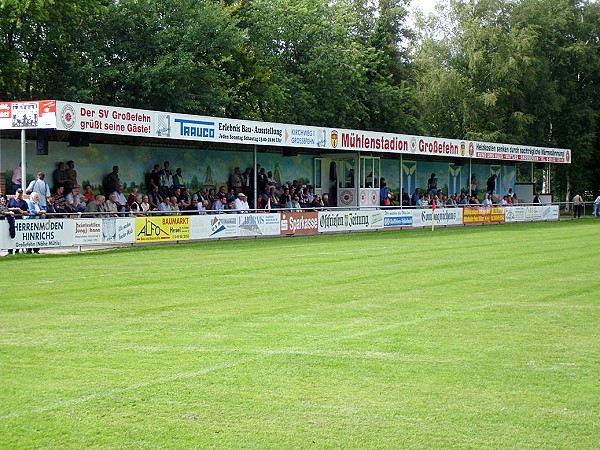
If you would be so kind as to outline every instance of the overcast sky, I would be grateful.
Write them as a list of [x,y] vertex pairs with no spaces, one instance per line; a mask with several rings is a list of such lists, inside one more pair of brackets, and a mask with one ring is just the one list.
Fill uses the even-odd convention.
[[411,3],[411,7],[415,9],[418,8],[427,13],[433,12],[436,1],[437,0],[413,0]]

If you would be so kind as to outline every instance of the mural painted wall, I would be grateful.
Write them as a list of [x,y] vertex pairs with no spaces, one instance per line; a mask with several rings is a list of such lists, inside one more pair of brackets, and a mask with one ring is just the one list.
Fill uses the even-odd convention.
[[[236,166],[243,171],[252,165],[253,155],[251,151],[230,151],[207,149],[185,149],[170,147],[152,147],[94,144],[87,147],[71,147],[65,142],[50,142],[48,155],[36,155],[35,141],[27,143],[27,182],[31,181],[37,171],[44,171],[50,183],[58,161],[74,160],[79,184],[90,183],[97,191],[104,176],[112,170],[113,165],[118,165],[120,178],[127,189],[133,185],[140,186],[145,184],[146,174],[150,172],[154,164],[159,164],[161,168],[165,160],[169,160],[172,171],[181,166],[185,184],[194,190],[205,184],[219,186],[227,183],[230,174]],[[457,165],[447,162],[417,161],[381,159],[381,174],[386,180],[388,187],[397,194],[403,186],[410,195],[417,186],[425,191],[430,173],[436,173],[439,188],[446,193],[460,192],[469,190],[469,164]],[[282,183],[297,179],[304,183],[312,183],[314,158],[310,155],[284,156],[280,153],[262,153],[258,151],[257,162],[268,171],[272,171],[276,180]],[[485,192],[486,180],[493,174],[498,175],[496,194],[502,194],[515,187],[516,167],[485,164],[473,164],[471,170],[477,181],[479,192]],[[5,172],[9,181],[14,168],[18,166],[20,159],[20,141],[3,139],[1,143],[1,170]]]

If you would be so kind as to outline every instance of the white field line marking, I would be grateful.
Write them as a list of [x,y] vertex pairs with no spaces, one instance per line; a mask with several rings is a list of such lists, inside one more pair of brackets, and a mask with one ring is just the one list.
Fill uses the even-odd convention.
[[[124,387],[87,395],[77,398],[54,403],[49,405],[24,410],[14,411],[12,413],[0,416],[0,420],[15,418],[27,415],[40,413],[55,409],[76,405],[102,398],[111,397],[135,390],[180,380],[197,377],[206,374],[217,371],[235,367],[245,362],[274,355],[278,350],[271,352],[257,350],[253,358],[248,357],[237,359],[233,362],[218,364],[193,372],[185,372],[147,382],[133,384]],[[380,327],[364,330],[344,336],[338,336],[323,340],[313,341],[315,345],[331,342],[336,342],[353,339],[371,334],[439,319],[469,312],[486,309],[492,307],[499,307],[498,302],[485,305],[481,305],[471,308],[467,308],[445,312],[417,318]],[[312,350],[306,349],[307,353]],[[311,351],[317,352],[320,350],[313,350]]]
[[124,393],[160,384],[173,382],[185,379],[193,378],[217,371],[232,368],[251,359],[252,358],[242,358],[232,362],[214,365],[197,371],[189,372],[185,372],[147,382],[133,384],[120,388],[116,388],[108,391],[86,395],[81,397],[51,404],[46,406],[38,407],[26,410],[14,411],[12,413],[0,416],[0,420],[16,418],[27,415],[40,413],[56,409],[80,404],[102,398],[114,397]]

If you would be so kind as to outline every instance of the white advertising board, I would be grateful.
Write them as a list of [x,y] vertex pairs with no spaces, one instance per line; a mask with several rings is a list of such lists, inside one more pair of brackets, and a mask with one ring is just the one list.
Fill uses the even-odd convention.
[[74,245],[99,245],[115,243],[135,243],[135,218],[83,218],[81,219],[74,219],[75,224]]
[[559,205],[531,205],[529,206],[506,206],[506,216],[505,220],[512,223],[517,222],[554,221],[559,220]]
[[374,211],[320,211],[318,216],[319,232],[353,231],[362,230],[371,230],[382,229],[384,225],[384,212],[380,210]]
[[75,225],[73,220],[69,219],[20,219],[15,221],[15,227],[16,235],[14,239],[8,240],[6,248],[21,249],[43,248],[56,247],[66,247],[73,246],[73,238],[75,230]]
[[190,216],[190,239],[194,240],[211,239],[230,238],[238,236],[237,229],[237,215],[231,214],[221,214],[219,215],[196,215]]
[[463,225],[463,212],[462,208],[438,208],[434,211],[428,208],[429,209],[416,209],[412,210],[413,218],[413,227],[431,227],[433,221],[435,226],[448,226]]
[[281,226],[279,213],[268,213],[264,214],[237,214],[238,221],[237,223],[238,235],[242,237],[247,236],[271,236],[280,235],[280,230]]

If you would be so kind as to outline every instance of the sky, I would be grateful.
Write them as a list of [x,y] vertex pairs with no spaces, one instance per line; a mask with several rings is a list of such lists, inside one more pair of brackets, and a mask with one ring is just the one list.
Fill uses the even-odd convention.
[[422,10],[422,11],[426,13],[430,13],[434,11],[434,7],[436,2],[436,0],[412,0],[411,4],[411,8],[415,9],[418,8]]

